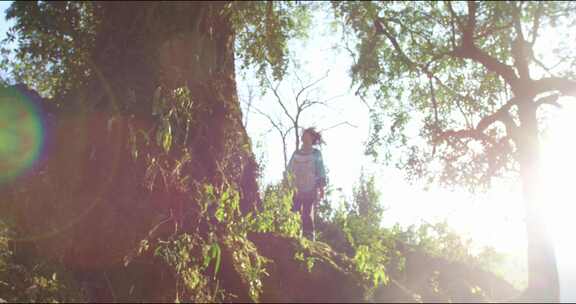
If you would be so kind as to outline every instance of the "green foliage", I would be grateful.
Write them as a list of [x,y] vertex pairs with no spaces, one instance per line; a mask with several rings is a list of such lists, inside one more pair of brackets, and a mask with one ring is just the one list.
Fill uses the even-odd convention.
[[300,245],[297,251],[295,251],[293,258],[304,266],[309,273],[312,272],[316,261],[322,260],[322,257],[318,257],[318,253],[313,246],[318,244],[314,244],[309,240],[305,238],[301,238],[298,240]]
[[[207,224],[214,233],[209,233],[210,238],[220,239],[221,243],[226,244],[227,248],[232,252],[233,263],[243,279],[248,283],[249,290],[249,294],[254,301],[257,301],[261,292],[262,284],[262,276],[266,275],[265,267],[266,263],[265,259],[259,255],[255,248],[250,243],[246,242],[246,236],[250,229],[250,215],[242,216],[239,209],[239,204],[240,200],[239,193],[235,188],[227,184],[217,191],[212,185],[204,185],[204,194],[201,199],[203,211],[207,212],[208,219],[215,219],[215,222],[208,220]],[[221,250],[217,243],[211,240],[209,248],[204,250],[204,264],[208,265],[213,259],[214,263],[214,271],[216,274],[219,270]],[[209,212],[213,209],[213,213]]]
[[[247,285],[250,297],[256,301],[261,293],[262,283],[262,276],[266,275],[265,269],[266,261],[246,239],[247,233],[255,227],[265,227],[263,218],[271,214],[264,212],[262,216],[251,214],[243,216],[240,211],[240,193],[236,185],[228,181],[228,176],[222,175],[224,180],[220,186],[209,183],[192,180],[186,170],[195,159],[189,150],[190,140],[188,136],[192,128],[206,128],[196,123],[205,115],[210,114],[205,104],[195,102],[189,89],[185,87],[167,90],[163,87],[158,87],[153,98],[153,113],[157,122],[157,127],[147,130],[134,128],[130,130],[130,144],[132,157],[142,159],[146,164],[145,184],[149,190],[182,193],[186,193],[189,198],[184,200],[187,226],[185,234],[179,226],[172,235],[146,239],[141,242],[140,254],[151,251],[173,270],[176,278],[176,301],[210,302],[231,300],[235,297],[220,287],[219,274],[224,258],[230,260],[235,270]],[[273,209],[275,197],[270,197],[265,205]],[[151,142],[151,134],[155,134],[156,140]],[[126,262],[130,263],[133,257],[127,257]],[[285,230],[289,228],[284,225],[279,225]],[[219,168],[225,166],[220,162]],[[277,224],[283,220],[276,220]]]
[[405,243],[416,247],[430,255],[444,258],[452,261],[467,262],[467,259],[471,257],[471,240],[464,240],[457,234],[449,228],[446,222],[433,224],[425,223],[418,225],[412,225],[402,232],[397,226],[396,229],[398,239]]
[[373,227],[379,227],[383,215],[384,209],[381,205],[379,192],[376,188],[374,175],[367,178],[364,174],[361,174],[358,186],[354,189],[353,196],[354,203],[357,208],[358,215],[363,218],[367,225]]
[[432,224],[428,223],[414,224],[404,229],[396,225],[391,230],[396,240],[405,244],[415,249],[420,250],[431,256],[445,259],[452,262],[456,262],[478,267],[496,274],[503,277],[503,273],[499,271],[502,264],[504,256],[491,247],[486,247],[475,254],[472,249],[472,240],[464,238],[449,227],[446,221]]
[[335,189],[332,185],[328,179],[328,181],[325,187],[325,193],[323,198],[321,199],[316,207],[315,213],[316,217],[315,222],[331,222],[334,216],[335,211],[332,205],[335,200],[336,202],[335,194],[341,191],[341,188]]
[[[7,11],[6,18],[14,20],[15,24],[11,29],[4,44],[16,43],[15,50],[3,49],[3,60],[10,69],[16,82],[24,83],[37,90],[44,96],[63,96],[72,90],[77,88],[99,72],[92,62],[96,37],[107,21],[105,11],[109,3],[63,1],[59,2],[39,1],[21,2],[15,1]],[[236,34],[236,49],[246,68],[254,64],[262,74],[266,68],[272,68],[275,79],[281,79],[285,72],[287,63],[287,44],[290,39],[304,37],[310,21],[309,10],[312,4],[301,2],[277,2],[273,1],[261,2],[233,2],[208,4],[209,10],[218,10],[218,14],[227,16]],[[146,17],[140,18],[138,27],[148,34],[155,24],[148,24],[154,19],[153,15],[169,7],[162,7],[151,2],[146,8],[140,9]],[[184,29],[167,24],[163,27],[171,32],[166,38]],[[190,31],[196,22],[191,22],[186,30]],[[133,29],[134,25],[117,25]],[[15,55],[13,60],[9,60],[11,51]],[[213,52],[208,52],[205,56],[212,56]],[[136,39],[134,36],[125,39]],[[193,13],[198,8],[192,8]],[[190,9],[191,5],[183,8]]]
[[269,275],[266,271],[266,266],[269,261],[265,258],[259,255],[257,250],[252,243],[248,242],[245,238],[238,235],[230,235],[225,239],[225,243],[232,252],[232,257],[235,268],[243,279],[247,284],[249,295],[254,302],[258,302],[263,287],[262,283],[263,277]]
[[304,38],[308,29],[311,17],[309,11],[312,3],[285,1],[280,2],[272,1],[256,1],[252,2],[232,2],[228,5],[228,9],[231,13],[231,19],[237,34],[237,48],[244,67],[256,66],[258,75],[262,78],[270,67],[275,80],[282,79],[286,71],[288,60],[288,42],[294,38]]
[[[209,243],[197,235],[181,234],[173,237],[166,241],[160,241],[158,246],[155,249],[155,255],[159,257],[169,265],[176,272],[176,290],[175,301],[214,302],[223,301],[225,294],[219,287],[219,283],[215,278],[220,269],[221,251],[220,247],[217,242]],[[212,275],[209,274],[209,269],[212,269]],[[213,282],[216,284],[209,284]]]
[[191,92],[189,88],[185,86],[169,90],[159,85],[155,91],[152,102],[152,114],[156,117],[159,126],[156,132],[156,141],[159,147],[163,147],[165,153],[168,153],[173,143],[177,141],[180,145],[184,145],[188,142],[190,130],[197,125],[199,118],[199,114],[207,110],[200,107],[202,106],[193,100]]
[[[534,45],[557,20],[568,28],[575,25],[572,16],[576,8],[573,3],[563,2],[532,3],[522,2],[378,2],[374,1],[348,2],[333,1],[334,12],[344,26],[347,35],[355,45],[356,62],[351,70],[354,83],[358,86],[358,95],[364,98],[373,97],[371,112],[371,135],[365,152],[377,157],[380,150],[385,151],[385,160],[405,170],[410,178],[423,178],[449,186],[463,185],[471,190],[487,187],[493,177],[516,171],[511,121],[518,119],[517,114],[504,107],[513,96],[530,93],[526,89],[534,85],[522,73],[521,61],[525,59],[534,79],[537,74],[574,80],[569,67],[576,62],[576,56],[564,53],[561,60],[568,64],[548,69],[557,62],[541,62],[542,57]],[[484,119],[501,110],[509,115],[504,119],[502,113],[487,126],[479,124]],[[517,83],[506,78],[503,69],[508,69],[510,73],[521,78]],[[569,37],[554,39],[560,48]],[[501,68],[494,68],[493,62],[498,62]],[[470,18],[469,13],[474,8],[474,18]],[[473,39],[472,46],[467,39]]]
[[15,61],[10,62],[11,70],[16,81],[25,83],[45,96],[52,96],[57,93],[62,95],[81,84],[87,76],[94,72],[88,63],[89,50],[94,44],[95,35],[99,20],[95,14],[97,3],[93,2],[80,2],[68,1],[64,2],[36,1],[24,2],[14,1],[6,12],[6,18],[14,20],[16,24],[10,30],[4,44],[11,42],[17,42],[17,47],[14,51]]
[[[236,185],[226,182],[227,175],[207,177],[225,180],[217,186],[200,179],[193,180],[189,169],[193,156],[188,148],[198,144],[187,137],[191,130],[206,131],[201,119],[213,115],[205,102],[196,102],[189,87],[181,87],[170,91],[159,86],[152,97],[152,114],[156,120],[151,129],[139,129],[129,122],[129,145],[131,158],[143,169],[143,176],[135,176],[135,184],[144,184],[148,191],[170,195],[168,200],[185,205],[186,234],[179,225],[172,235],[151,236],[139,242],[138,256],[150,252],[171,269],[175,278],[175,301],[213,302],[229,300],[233,297],[221,289],[219,279],[225,258],[231,257],[233,267],[247,285],[250,297],[257,302],[262,291],[262,279],[266,274],[266,261],[246,238],[249,232],[272,233],[298,238],[300,231],[299,215],[291,212],[293,192],[283,184],[266,187],[260,211],[243,217],[240,213],[240,194]],[[17,61],[12,66],[15,77],[47,95],[64,95],[80,85],[95,72],[89,64],[89,58],[100,23],[107,20],[96,13],[101,3],[51,2],[15,2],[7,14],[17,22],[8,39],[19,43],[16,52]],[[467,257],[466,247],[450,233],[437,227],[434,235],[429,234],[429,227],[403,231],[380,228],[383,210],[372,178],[362,178],[355,191],[352,204],[334,212],[327,206],[324,219],[334,221],[342,230],[353,249],[356,269],[376,286],[388,283],[390,269],[402,268],[402,261],[395,244],[399,236],[430,253],[442,255],[451,254],[455,260]],[[309,21],[310,3],[270,2],[229,2],[222,13],[228,14],[236,34],[237,49],[245,66],[256,65],[261,75],[270,67],[275,78],[280,79],[286,73],[287,45],[290,39],[304,37]],[[383,41],[370,35],[371,20],[380,14],[378,5],[395,8],[404,4],[377,4],[360,2],[335,5],[351,11],[355,30],[361,32],[361,57],[355,71],[357,81],[365,80],[365,87],[381,84],[381,71],[371,68],[386,69],[385,73],[393,82],[379,93],[385,99],[393,98],[397,89],[410,82],[406,77],[416,72],[409,62],[388,49]],[[0,239],[0,292],[8,301],[69,301],[82,300],[68,280],[65,272],[42,264],[24,266],[14,262],[5,237]],[[309,272],[313,272],[318,259],[314,251],[321,246],[300,238],[302,251],[295,253],[294,258],[302,262]],[[380,109],[392,110],[395,128],[401,130],[409,121],[408,109],[403,103],[383,100]],[[400,23],[425,22],[418,17],[424,4],[414,4],[414,7],[389,12],[386,18],[404,18]],[[400,26],[394,30],[404,35],[403,42],[415,47],[408,55],[425,57],[427,53],[419,52],[417,46],[428,45],[415,37],[421,34]],[[483,71],[472,66],[463,76],[451,75],[459,89],[468,87],[470,80]],[[417,81],[413,92],[417,109],[429,109],[425,88]],[[41,200],[21,190],[17,202],[27,206]],[[67,203],[77,200],[72,190],[66,188],[62,196],[67,196]],[[462,62],[447,62],[436,69],[449,70]],[[487,79],[481,85],[491,87],[502,84],[497,79]],[[454,104],[448,102],[441,105],[441,114],[445,115]],[[438,90],[438,96],[455,96],[453,92]],[[47,178],[47,189],[57,182]],[[389,67],[383,64],[383,58],[393,63]],[[65,179],[63,188],[75,179]],[[129,206],[141,207],[134,199]],[[376,129],[384,130],[382,119]],[[133,257],[125,258],[125,265],[129,264]],[[93,201],[100,202],[107,198],[97,197]]]
[[84,297],[79,288],[74,282],[62,266],[57,263],[48,263],[47,261],[37,260],[30,264],[21,264],[17,260],[9,245],[9,230],[0,220],[0,299],[10,302],[26,302],[33,303],[37,302],[46,303],[65,303],[83,301]]
[[[448,261],[461,263],[482,268],[493,272],[499,268],[502,262],[502,256],[489,247],[477,254],[472,253],[472,240],[464,239],[458,234],[449,228],[446,222],[432,224],[424,223],[403,228],[398,225],[388,228],[380,226],[385,209],[382,207],[373,177],[367,177],[362,175],[353,193],[353,199],[350,203],[346,202],[334,213],[333,222],[340,229],[353,250],[352,256],[357,270],[364,275],[366,279],[372,282],[374,287],[387,284],[392,275],[397,275],[405,270],[406,259],[404,255],[408,250],[417,250],[429,256],[441,258]],[[333,240],[323,239],[330,244]]]
[[393,236],[386,234],[380,226],[384,209],[383,209],[379,198],[380,194],[376,189],[373,176],[366,178],[363,173],[360,178],[358,186],[353,190],[353,199],[352,204],[345,203],[340,210],[335,213],[334,221],[343,231],[349,243],[354,249],[354,260],[357,270],[366,276],[366,278],[373,282],[374,288],[380,284],[386,285],[389,279],[387,268],[391,266],[392,256],[396,254]]
[[300,234],[300,215],[291,211],[293,202],[292,199],[293,195],[293,191],[283,183],[275,185],[268,185],[265,190],[261,209],[255,214],[248,215],[250,225],[249,230],[260,233],[274,233],[290,237],[298,237]]
[[354,259],[358,271],[362,273],[367,274],[372,278],[374,286],[378,286],[380,284],[386,285],[389,279],[386,273],[386,265],[388,261],[387,255],[386,253],[387,249],[382,247],[382,243],[378,241],[377,245],[368,246],[366,245],[361,245],[357,247]]
[[[174,233],[166,239],[145,239],[141,243],[138,255],[151,251],[172,269],[176,277],[176,301],[213,302],[219,302],[232,299],[234,295],[220,288],[219,273],[221,268],[224,251],[228,253],[227,258],[232,259],[231,263],[248,286],[248,292],[253,300],[257,301],[262,289],[262,276],[267,275],[265,268],[267,260],[259,255],[255,247],[247,241],[246,236],[251,226],[249,216],[241,216],[239,209],[239,192],[232,186],[226,183],[221,187],[217,188],[209,184],[203,184],[197,200],[199,212],[192,217],[194,227],[207,227],[202,230],[197,229],[195,233]],[[126,264],[130,263],[133,257],[127,257]]]

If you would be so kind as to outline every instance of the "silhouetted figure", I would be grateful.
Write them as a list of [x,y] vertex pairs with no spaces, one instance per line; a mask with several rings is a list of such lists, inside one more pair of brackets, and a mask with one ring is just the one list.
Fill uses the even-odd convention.
[[289,163],[288,168],[289,173],[293,176],[296,189],[293,201],[293,211],[301,214],[303,232],[304,236],[311,240],[315,240],[314,229],[314,214],[315,206],[324,195],[324,188],[326,184],[326,175],[321,152],[313,146],[323,143],[321,136],[314,128],[308,128],[303,131],[301,148],[295,151],[292,156]]

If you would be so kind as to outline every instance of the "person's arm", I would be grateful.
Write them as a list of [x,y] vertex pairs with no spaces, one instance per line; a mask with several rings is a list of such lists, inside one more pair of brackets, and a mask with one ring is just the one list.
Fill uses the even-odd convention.
[[317,171],[316,169],[317,174],[316,179],[316,184],[320,191],[320,199],[322,199],[324,194],[324,188],[326,185],[326,172],[321,152],[317,149],[316,162]]
[[284,172],[284,180],[287,181],[288,181],[288,177],[293,174],[293,162],[294,156],[296,152],[294,152],[291,157]]

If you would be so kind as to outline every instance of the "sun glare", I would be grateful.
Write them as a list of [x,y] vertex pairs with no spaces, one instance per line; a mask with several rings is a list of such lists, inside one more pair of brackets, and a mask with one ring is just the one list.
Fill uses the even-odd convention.
[[576,213],[575,197],[576,193],[575,182],[576,178],[576,141],[573,133],[576,128],[576,107],[572,106],[573,100],[568,100],[562,104],[566,107],[554,114],[549,121],[550,125],[547,134],[542,137],[541,147],[542,155],[541,169],[542,179],[542,210],[550,233],[554,242],[561,284],[561,291],[564,295],[563,300],[567,297],[573,299],[574,295],[568,296],[567,292],[572,292],[573,286],[567,286],[568,282],[573,282],[576,277],[576,264],[573,258],[576,254],[576,246],[573,240],[573,234],[576,229],[576,223],[573,218]]
[[574,107],[566,108],[551,117],[549,130],[547,135],[543,136],[541,145],[542,157],[541,167],[543,199],[543,210],[553,234],[562,239],[569,234],[573,234],[571,230],[566,230],[567,226],[570,222],[571,217],[576,211],[576,207],[573,203],[573,199],[576,194],[574,186],[576,167],[576,141],[574,140],[573,131],[576,130],[576,123],[573,118],[576,117],[576,110]]

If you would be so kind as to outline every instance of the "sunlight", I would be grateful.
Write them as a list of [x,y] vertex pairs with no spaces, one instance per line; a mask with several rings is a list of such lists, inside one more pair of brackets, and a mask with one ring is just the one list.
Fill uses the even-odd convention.
[[576,245],[573,241],[573,232],[576,228],[573,218],[576,211],[574,200],[576,193],[574,186],[576,167],[576,162],[573,157],[576,153],[576,143],[572,134],[576,127],[576,107],[570,104],[564,103],[565,108],[551,116],[549,132],[542,139],[542,175],[543,213],[555,246],[561,286],[561,301],[576,299],[576,294],[571,285],[576,279],[576,264],[573,259],[576,254]]
[[570,222],[572,216],[576,211],[576,206],[570,202],[576,193],[573,186],[574,174],[576,167],[574,156],[576,153],[576,143],[573,139],[573,132],[576,128],[576,124],[573,119],[576,112],[575,108],[567,108],[552,117],[548,134],[542,138],[542,171],[543,185],[542,183],[544,197],[543,208],[551,231],[556,239],[557,245],[565,245],[562,240],[570,239],[572,235],[571,229],[566,229]]

